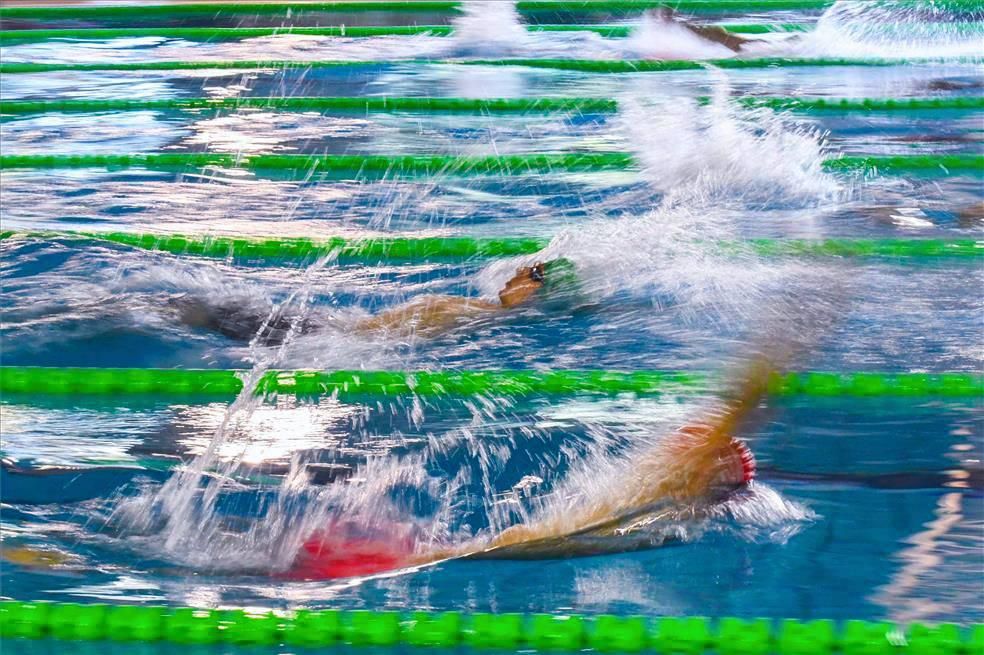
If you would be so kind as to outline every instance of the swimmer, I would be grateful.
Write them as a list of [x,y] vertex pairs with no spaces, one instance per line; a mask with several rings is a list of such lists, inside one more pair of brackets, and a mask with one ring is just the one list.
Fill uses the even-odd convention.
[[961,208],[954,212],[960,227],[965,229],[978,228],[984,226],[984,200]]
[[742,52],[745,46],[751,43],[761,43],[760,40],[742,37],[728,31],[724,28],[712,25],[704,25],[692,23],[682,18],[670,7],[663,7],[646,13],[645,17],[665,26],[674,25],[682,27],[705,41],[721,45],[736,53]]
[[766,391],[771,368],[763,359],[755,363],[735,396],[720,410],[702,421],[682,426],[652,449],[635,459],[620,486],[606,497],[590,501],[575,511],[547,517],[529,524],[511,527],[492,539],[486,550],[470,555],[474,558],[557,556],[568,551],[575,554],[585,553],[577,542],[582,539],[590,541],[589,547],[596,548],[598,538],[615,536],[636,520],[651,515],[673,516],[720,502],[745,487],[754,479],[756,468],[754,457],[744,442],[733,436],[752,410],[756,408]]
[[530,302],[545,285],[548,272],[554,265],[554,261],[520,268],[498,293],[499,302],[448,295],[430,295],[415,299],[399,307],[387,311],[359,323],[356,329],[361,332],[414,333],[432,335],[446,331],[468,320],[520,307]]
[[[357,333],[408,336],[412,334],[434,337],[474,320],[526,306],[547,292],[556,297],[564,294],[569,298],[576,290],[576,274],[572,263],[565,259],[557,259],[520,268],[498,293],[498,302],[477,298],[449,295],[426,295],[358,322],[354,328]],[[277,312],[264,314],[242,306],[214,306],[200,300],[181,297],[171,302],[178,311],[180,321],[186,325],[208,329],[240,341],[258,340],[260,344],[270,346],[282,344],[291,329],[303,334],[316,331],[324,326],[315,321],[305,318],[293,318]]]
[[637,527],[661,520],[693,516],[749,486],[756,474],[755,459],[745,444],[733,435],[764,397],[773,368],[766,359],[755,360],[732,398],[721,409],[704,420],[681,427],[649,451],[635,458],[617,487],[604,497],[591,499],[575,507],[509,528],[483,542],[472,542],[459,547],[419,552],[408,535],[406,526],[393,525],[389,535],[338,524],[312,536],[302,547],[289,576],[296,578],[329,578],[372,574],[403,568],[430,564],[452,559],[504,559],[557,558],[623,551],[659,545],[647,537],[637,541],[624,538]]

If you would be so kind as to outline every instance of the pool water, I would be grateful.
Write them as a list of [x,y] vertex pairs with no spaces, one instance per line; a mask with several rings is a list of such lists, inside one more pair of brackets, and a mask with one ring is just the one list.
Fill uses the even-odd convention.
[[[529,258],[443,262],[236,261],[151,252],[95,241],[20,235],[1,241],[3,365],[276,369],[642,369],[727,370],[758,350],[797,345],[789,366],[802,370],[981,373],[983,335],[980,261],[766,257],[711,246],[723,239],[845,237],[982,238],[980,175],[849,177],[822,172],[821,160],[841,154],[982,154],[980,111],[796,114],[742,109],[732,96],[882,97],[977,96],[984,84],[979,44],[916,38],[895,54],[950,57],[936,62],[878,67],[780,68],[621,74],[400,61],[425,58],[516,56],[632,59],[646,43],[559,32],[496,40],[474,30],[458,37],[311,38],[287,35],[220,44],[156,38],[24,44],[4,47],[5,62],[91,62],[295,59],[379,60],[358,68],[31,73],[0,77],[3,100],[289,96],[610,97],[619,99],[620,113],[511,115],[299,113],[264,110],[8,115],[0,119],[4,155],[180,152],[498,155],[511,153],[627,151],[637,155],[641,171],[360,180],[274,177],[223,169],[166,173],[138,170],[3,170],[0,198],[4,231],[118,231],[260,236],[533,236],[554,238],[542,257],[568,257],[578,269],[587,300],[575,305],[528,307],[436,336],[364,336],[352,328],[359,319],[424,293],[490,296]],[[529,561],[455,561],[364,578],[295,581],[282,575],[300,538],[330,517],[410,523],[435,543],[457,543],[491,533],[566,499],[597,495],[632,468],[634,454],[713,403],[713,396],[680,393],[660,397],[299,399],[288,397],[226,401],[145,397],[6,396],[2,401],[2,595],[9,598],[275,608],[318,607],[627,613],[977,622],[984,618],[981,584],[984,513],[981,398],[771,398],[742,432],[758,462],[758,482],[712,516],[676,525],[665,547],[588,557]],[[276,306],[321,326],[278,347],[253,344],[179,322],[175,303],[190,299],[267,315]],[[772,45],[781,54],[885,57],[885,43],[836,39]],[[510,12],[487,7],[486,24],[511,34]],[[756,21],[812,22],[817,15],[785,13]],[[31,548],[51,554],[55,564],[30,559]]]

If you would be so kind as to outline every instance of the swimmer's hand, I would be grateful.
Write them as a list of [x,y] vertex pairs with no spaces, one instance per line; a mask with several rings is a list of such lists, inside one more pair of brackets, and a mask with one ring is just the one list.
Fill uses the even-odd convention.
[[715,501],[750,482],[755,474],[754,458],[744,443],[733,437],[739,425],[758,404],[766,393],[773,366],[769,359],[760,356],[749,364],[721,410],[701,422],[683,426],[667,437],[651,450],[635,458],[620,484],[603,497],[593,498],[569,511],[545,517],[536,522],[510,527],[491,540],[489,548],[515,546],[537,540],[556,538],[610,524],[641,511],[664,504],[686,506]]

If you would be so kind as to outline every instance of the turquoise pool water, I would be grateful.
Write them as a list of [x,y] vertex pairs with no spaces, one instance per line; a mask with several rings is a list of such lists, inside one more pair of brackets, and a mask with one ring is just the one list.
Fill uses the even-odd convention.
[[[54,237],[14,237],[1,241],[3,365],[109,367],[388,369],[724,369],[754,350],[803,338],[793,369],[981,372],[983,270],[978,261],[737,257],[706,246],[717,239],[862,237],[981,238],[980,175],[844,177],[821,172],[819,161],[840,154],[982,154],[980,111],[782,115],[740,108],[731,96],[888,97],[977,96],[984,87],[979,58],[968,60],[964,42],[913,41],[899,52],[953,55],[940,62],[879,67],[780,68],[617,75],[400,61],[417,57],[499,56],[502,40],[407,37],[341,39],[280,36],[222,44],[147,38],[5,46],[4,62],[102,62],[291,59],[385,59],[358,68],[237,71],[65,72],[2,75],[2,99],[326,96],[615,97],[619,114],[502,115],[299,113],[256,110],[25,115],[0,118],[3,155],[183,152],[503,155],[512,153],[630,151],[642,162],[642,171],[381,180],[263,177],[237,170],[2,170],[2,229],[17,231],[103,230],[222,235],[556,237],[547,252],[574,261],[590,300],[582,306],[533,306],[433,337],[367,337],[352,330],[359,318],[425,293],[491,296],[524,260],[413,263],[247,262],[174,255]],[[565,560],[453,562],[344,581],[284,580],[291,543],[319,517],[338,514],[406,521],[441,544],[488,534],[557,499],[597,494],[632,469],[634,453],[703,409],[711,398],[679,394],[650,399],[632,397],[403,399],[194,402],[149,397],[65,398],[9,395],[2,400],[3,597],[270,608],[321,607],[627,613],[976,622],[982,620],[982,419],[980,398],[772,398],[742,433],[759,461],[756,488],[709,518],[674,525],[672,546]],[[179,322],[174,306],[183,298],[265,315],[277,306],[322,326],[279,347],[266,347]],[[644,47],[572,33],[542,33],[511,47],[518,56],[628,58]],[[832,40],[785,46],[790,54],[890,55],[884,45]],[[205,477],[173,478],[180,470],[212,448]],[[15,558],[18,549],[43,549],[58,561],[53,565]],[[812,14],[768,14],[745,21],[814,21]],[[498,11],[485,24],[508,32]],[[189,505],[170,503],[187,491]]]

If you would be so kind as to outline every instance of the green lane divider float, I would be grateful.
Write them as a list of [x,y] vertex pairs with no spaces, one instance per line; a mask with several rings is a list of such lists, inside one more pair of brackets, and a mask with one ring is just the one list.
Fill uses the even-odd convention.
[[838,67],[842,66],[859,67],[912,66],[917,65],[951,63],[972,63],[975,59],[963,58],[868,59],[828,58],[770,58],[738,59],[734,58],[699,61],[691,60],[588,60],[566,59],[524,59],[520,58],[471,60],[456,62],[462,64],[492,66],[516,66],[593,73],[625,73],[670,72],[703,69],[709,66],[725,69],[751,69],[797,67]]
[[940,64],[979,63],[978,58],[944,58],[936,57],[895,59],[824,58],[772,58],[689,60],[594,60],[509,58],[499,59],[437,60],[415,59],[383,61],[291,60],[104,62],[92,63],[0,63],[0,74],[21,74],[55,72],[115,71],[120,72],[200,70],[269,70],[377,68],[412,65],[461,65],[530,67],[592,73],[623,73],[672,72],[704,69],[710,66],[725,69],[750,69],[792,67],[818,67],[859,66],[874,67]]
[[766,107],[771,109],[804,112],[872,112],[962,110],[984,110],[984,96],[969,96],[965,97],[922,98],[859,98],[855,99],[770,97],[743,97],[736,100],[741,104],[752,107]]
[[[498,238],[448,237],[394,237],[361,239],[327,238],[276,238],[167,235],[147,233],[115,232],[6,232],[0,233],[0,240],[18,237],[30,238],[104,241],[132,247],[181,255],[279,260],[294,258],[312,258],[332,255],[339,261],[390,261],[394,262],[461,261],[475,258],[531,256],[549,245],[550,239],[533,237]],[[737,253],[750,252],[764,256],[820,256],[922,259],[951,258],[976,260],[984,256],[984,241],[972,239],[831,239],[819,241],[762,239],[719,244],[723,249]]]
[[[0,19],[41,20],[139,20],[199,17],[212,19],[235,16],[273,16],[279,18],[294,18],[306,13],[382,12],[403,11],[407,12],[456,13],[461,11],[463,3],[457,0],[382,0],[372,1],[229,3],[199,3],[160,5],[136,5],[0,7]],[[832,5],[834,0],[518,0],[516,10],[525,14],[560,13],[637,13],[663,6],[670,6],[680,12],[693,13],[737,13],[769,11],[821,11]],[[933,6],[951,12],[973,12],[982,10],[982,0],[934,0]],[[921,6],[926,0],[899,0],[898,5]]]
[[[297,26],[277,27],[140,27],[0,30],[0,45],[40,42],[53,39],[98,40],[121,38],[157,37],[195,41],[226,41],[282,35],[297,35],[358,38],[368,37],[425,35],[435,37],[452,36],[454,29],[451,25],[346,26],[344,25],[316,27]],[[623,38],[630,35],[635,27],[628,25],[537,24],[525,26],[530,32],[591,32],[607,38]],[[732,24],[724,23],[717,26],[733,33],[750,34],[763,34],[775,32],[802,32],[810,30],[808,25],[796,23],[768,24]],[[947,24],[947,30],[959,29],[952,25],[970,25],[972,24]]]
[[[240,156],[217,153],[187,153],[108,155],[0,155],[0,170],[102,168],[113,170],[140,168],[165,171],[207,167],[244,168],[252,171],[291,174],[322,173],[363,177],[385,176],[402,177],[445,175],[520,175],[538,173],[628,170],[636,168],[634,159],[629,153],[611,152],[523,154],[504,156],[468,157],[449,155],[418,155],[396,156],[374,155],[260,155]],[[916,173],[969,174],[984,174],[984,155],[905,155],[901,156],[849,156],[823,161],[824,168],[830,172],[871,175]]]
[[505,614],[420,611],[408,612],[369,610],[301,610],[289,613],[148,606],[5,601],[0,604],[0,634],[6,639],[50,639],[68,641],[167,642],[192,645],[212,644],[314,648],[337,646],[460,648],[576,652],[588,649],[603,652],[653,652],[695,655],[711,651],[724,655],[826,655],[835,651],[847,655],[889,655],[901,650],[912,655],[978,655],[984,648],[984,624],[962,627],[955,624],[928,625],[915,622],[904,628],[891,623],[859,621],[744,619],[725,616],[720,619],[599,615]]
[[[23,115],[46,113],[75,113],[133,111],[184,111],[254,109],[293,111],[328,111],[370,113],[380,112],[437,113],[584,113],[615,113],[618,107],[616,99],[607,98],[559,97],[482,99],[424,97],[301,97],[180,98],[136,100],[116,99],[0,100],[0,114]],[[733,101],[748,107],[759,107],[808,113],[847,112],[975,111],[984,109],[984,96],[931,98],[872,98],[846,99],[771,97],[737,97]],[[707,97],[699,97],[697,102],[708,103]]]
[[260,155],[241,158],[228,154],[192,153],[116,155],[0,155],[0,169],[31,168],[96,168],[123,169],[136,167],[163,170],[210,167],[243,167],[249,170],[306,174],[314,172],[361,175],[426,176],[441,174],[522,174],[558,171],[589,171],[624,170],[633,167],[633,158],[627,153],[602,152],[597,153],[543,154],[480,157],[436,156],[290,155]]
[[[710,392],[716,379],[711,373],[649,370],[626,372],[595,370],[526,371],[501,370],[497,371],[335,371],[331,372],[303,371],[267,372],[257,385],[257,394],[275,393],[314,396],[338,394],[344,396],[400,396],[449,397],[479,395],[514,396],[565,396],[583,394],[656,396],[662,394]],[[242,391],[244,371],[176,369],[7,367],[0,367],[0,394],[69,395],[125,395],[144,394],[231,397]],[[770,382],[770,393],[777,396],[906,397],[910,396],[979,397],[984,393],[984,376],[970,373],[794,372],[774,375]]]
[[[569,98],[561,97],[482,99],[425,97],[243,97],[239,98],[185,98],[150,100],[84,100],[72,99],[45,101],[0,101],[0,114],[30,114],[54,112],[77,112],[195,110],[232,110],[240,108],[256,108],[295,111],[391,112],[464,113],[542,113],[565,112],[588,113],[613,113],[618,109],[615,99],[599,98]],[[984,98],[967,98],[968,102],[975,100],[984,108]]]
[[[150,37],[199,41],[229,41],[273,36],[294,35],[358,38],[386,36],[414,36],[447,37],[453,35],[454,29],[451,25],[336,26],[223,27],[133,27],[0,30],[0,45],[32,43],[56,39],[83,40],[102,40],[120,38],[141,38]],[[524,27],[531,32],[590,32],[606,38],[624,38],[630,36],[637,27],[631,25],[587,24],[531,24]],[[732,33],[757,35],[775,33],[806,32],[812,29],[810,25],[803,23],[748,24],[743,23],[708,24]],[[942,34],[984,33],[984,26],[978,22],[948,22],[938,24]],[[921,23],[924,28],[932,23]]]
[[[136,20],[186,18],[195,16],[212,19],[234,16],[272,16],[286,18],[296,18],[307,13],[388,12],[398,11],[436,13],[457,13],[461,11],[463,3],[457,0],[383,0],[368,2],[337,1],[331,2],[200,3],[142,6],[136,5],[4,7],[0,9],[0,19],[43,20]],[[521,0],[515,4],[518,12],[528,14],[553,12],[568,13],[637,13],[662,6],[671,6],[680,12],[703,13],[777,11],[800,10],[823,10],[833,4],[833,0]],[[941,0],[947,5],[956,8],[979,6],[979,0]]]

